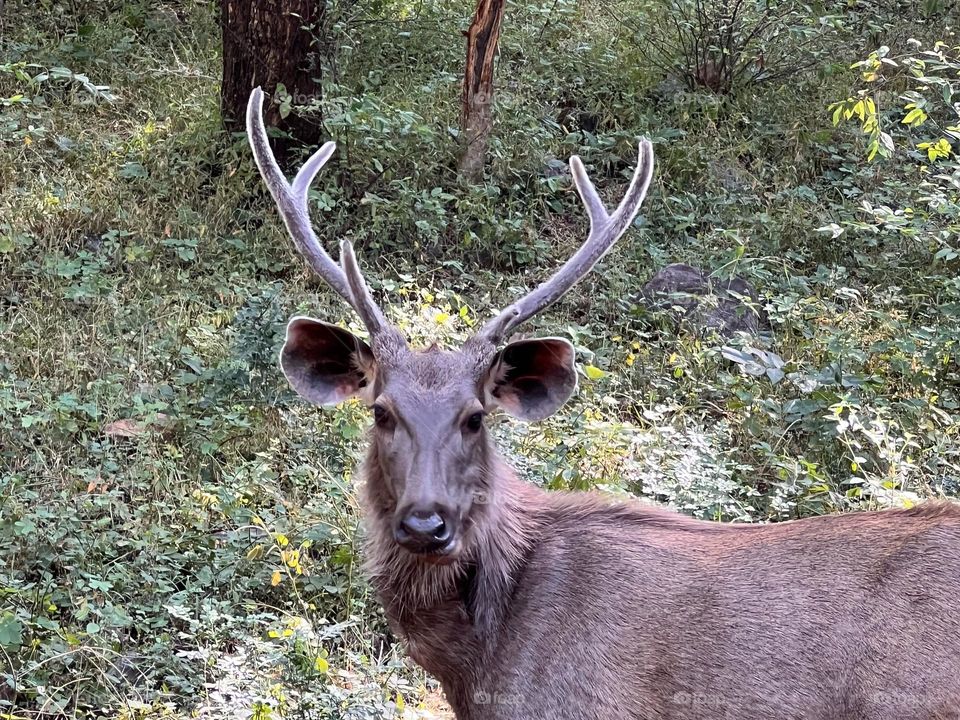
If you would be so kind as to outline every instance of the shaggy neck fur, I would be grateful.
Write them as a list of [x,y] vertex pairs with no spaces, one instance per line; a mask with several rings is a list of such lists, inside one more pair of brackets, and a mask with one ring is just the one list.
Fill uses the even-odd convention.
[[482,501],[475,502],[464,523],[465,541],[463,555],[451,564],[439,565],[405,551],[392,538],[392,519],[395,508],[372,447],[365,464],[364,502],[367,520],[366,571],[378,593],[392,624],[411,644],[416,642],[416,632],[439,613],[449,618],[451,613],[459,614],[461,629],[472,642],[489,647],[513,590],[518,573],[525,563],[537,526],[537,520],[529,510],[537,505],[534,499],[541,491],[517,479],[513,470],[502,462],[491,447],[488,475]]

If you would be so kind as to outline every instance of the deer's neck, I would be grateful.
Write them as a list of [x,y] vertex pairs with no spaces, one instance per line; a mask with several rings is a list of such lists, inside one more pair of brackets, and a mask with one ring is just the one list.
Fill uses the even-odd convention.
[[[491,464],[490,492],[484,502],[475,504],[471,513],[465,555],[452,564],[439,565],[415,556],[401,549],[392,537],[392,509],[388,500],[378,495],[377,489],[383,487],[375,462],[368,462],[365,495],[367,523],[366,569],[392,624],[406,639],[411,656],[427,669],[439,674],[432,666],[462,667],[488,652],[496,641],[497,631],[513,592],[515,582],[526,561],[538,524],[536,509],[542,505],[542,491],[517,479],[513,470],[496,457]],[[463,664],[458,663],[458,655],[462,655]]]

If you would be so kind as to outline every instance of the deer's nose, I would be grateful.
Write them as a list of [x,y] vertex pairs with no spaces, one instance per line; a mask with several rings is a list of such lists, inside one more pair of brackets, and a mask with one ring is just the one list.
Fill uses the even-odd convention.
[[452,525],[439,510],[413,510],[401,519],[395,528],[395,538],[398,543],[410,551],[421,553],[434,552],[441,549],[448,544],[452,536]]

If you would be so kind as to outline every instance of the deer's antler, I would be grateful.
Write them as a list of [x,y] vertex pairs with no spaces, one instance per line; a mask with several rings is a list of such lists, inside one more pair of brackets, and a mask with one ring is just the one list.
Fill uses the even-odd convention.
[[643,139],[639,146],[638,164],[627,192],[613,214],[609,214],[587,174],[578,156],[571,157],[570,164],[575,185],[590,219],[590,234],[577,252],[551,277],[525,296],[505,309],[497,316],[484,325],[477,337],[494,345],[502,341],[517,326],[555,302],[590,271],[595,264],[627,230],[645,197],[652,178],[654,162],[653,148],[649,140]]
[[262,116],[263,92],[258,86],[252,91],[248,103],[246,118],[247,135],[258,167],[277,205],[287,229],[297,248],[317,274],[331,286],[358,314],[370,332],[371,338],[389,326],[382,311],[373,300],[358,267],[351,243],[347,239],[341,242],[341,265],[337,264],[325,250],[311,227],[309,216],[308,193],[312,181],[337,148],[334,142],[327,142],[303,164],[292,183],[288,182],[280,168],[270,147]]

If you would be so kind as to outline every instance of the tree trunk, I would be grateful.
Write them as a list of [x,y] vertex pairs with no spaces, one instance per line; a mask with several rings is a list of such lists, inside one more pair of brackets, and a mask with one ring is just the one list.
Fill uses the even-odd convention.
[[[321,89],[317,81],[320,71],[317,53],[312,49],[313,33],[304,26],[316,30],[322,17],[324,0],[220,0],[223,47],[223,74],[221,90],[221,110],[225,127],[231,131],[242,131],[249,94],[254,87],[261,86],[268,98],[273,96],[280,83],[292,97],[294,108],[320,96]],[[322,139],[322,126],[319,119],[291,113],[282,119],[277,103],[270,103],[266,109],[266,123],[287,132],[301,143],[315,145]],[[273,145],[278,158],[282,163],[290,149],[290,142],[279,138]]]
[[504,0],[478,0],[474,18],[466,34],[466,64],[462,103],[461,126],[465,144],[459,167],[462,176],[473,182],[482,180],[488,142],[492,126],[493,81],[494,61],[497,50],[504,8]]

